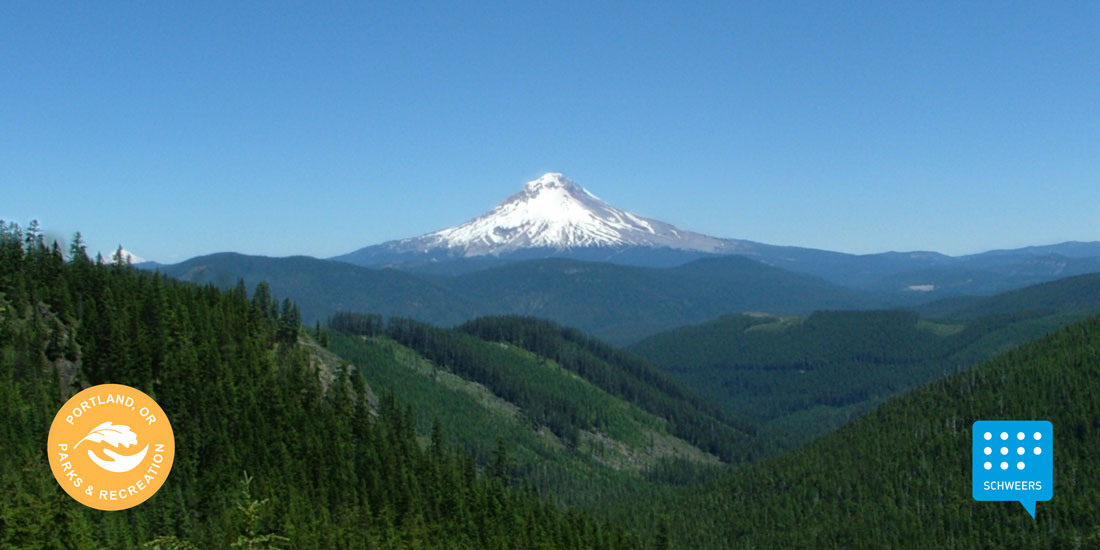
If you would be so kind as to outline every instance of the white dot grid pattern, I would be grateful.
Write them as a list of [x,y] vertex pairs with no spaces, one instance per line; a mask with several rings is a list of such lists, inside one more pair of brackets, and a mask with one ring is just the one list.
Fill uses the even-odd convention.
[[[999,500],[1011,491],[996,491],[986,486],[983,490],[983,481],[1043,480],[1043,491],[1041,496],[1037,489],[1033,496],[1050,499],[1050,491],[1046,486],[1051,477],[1051,449],[1046,447],[1053,443],[1050,431],[1046,424],[1038,421],[981,421],[972,432],[972,466],[974,475],[972,486],[973,498],[978,501]],[[1024,506],[1028,507],[1028,498],[1023,498]],[[1000,445],[995,445],[992,441],[1000,441]]]

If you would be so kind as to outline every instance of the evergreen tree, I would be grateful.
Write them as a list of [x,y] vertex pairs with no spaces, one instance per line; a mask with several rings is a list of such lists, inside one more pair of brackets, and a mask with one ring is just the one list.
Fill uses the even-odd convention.
[[243,517],[243,532],[230,547],[249,550],[266,549],[277,550],[290,539],[275,533],[260,534],[263,509],[268,505],[269,499],[257,500],[253,498],[251,488],[253,478],[245,473],[241,482],[241,491],[237,508]]
[[89,261],[88,259],[86,245],[81,234],[78,230],[73,236],[69,251],[69,261],[71,262],[80,263]]

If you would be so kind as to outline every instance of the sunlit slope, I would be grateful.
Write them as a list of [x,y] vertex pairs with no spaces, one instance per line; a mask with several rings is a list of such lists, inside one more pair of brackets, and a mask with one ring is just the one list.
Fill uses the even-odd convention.
[[[643,490],[656,469],[665,477],[691,463],[691,469],[751,458],[760,445],[751,423],[700,404],[689,392],[647,365],[631,373],[614,357],[600,358],[571,341],[555,336],[547,347],[476,336],[466,330],[446,329],[396,319],[383,333],[364,335],[328,330],[329,350],[357,367],[376,394],[394,393],[409,407],[423,437],[430,437],[431,426],[438,420],[445,429],[441,435],[446,443],[469,450],[487,464],[495,460],[500,444],[506,450],[511,475],[563,501],[585,503],[605,493]],[[546,322],[514,318],[481,319],[480,326],[501,325],[523,332],[537,325],[558,334],[566,330]],[[580,361],[599,372],[578,370]]]

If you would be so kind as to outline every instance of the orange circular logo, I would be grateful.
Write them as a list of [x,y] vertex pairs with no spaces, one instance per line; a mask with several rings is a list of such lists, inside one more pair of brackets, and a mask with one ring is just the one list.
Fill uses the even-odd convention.
[[52,472],[61,486],[72,498],[89,507],[108,511],[128,509],[147,500],[164,484],[172,465],[174,456],[174,435],[167,416],[155,401],[143,392],[125,385],[105,384],[85,389],[68,400],[54,418],[48,438],[48,454]]

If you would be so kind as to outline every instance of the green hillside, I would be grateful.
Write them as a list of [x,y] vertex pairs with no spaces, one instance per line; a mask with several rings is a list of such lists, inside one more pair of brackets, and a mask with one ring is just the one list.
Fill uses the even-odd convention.
[[750,438],[756,433],[754,424],[742,417],[727,413],[709,403],[644,361],[573,329],[563,327],[548,321],[526,317],[480,318],[462,325],[459,329],[492,342],[507,342],[524,348],[558,363],[571,372],[580,376],[606,391],[668,421],[671,432],[703,449],[731,462],[750,460],[759,453],[759,442]]
[[576,396],[558,394],[573,403],[586,403],[586,413],[602,426],[583,429],[571,425],[565,438],[537,420],[537,407],[522,407],[497,395],[489,387],[462,377],[385,336],[366,339],[332,331],[330,348],[356,365],[371,387],[397,392],[408,405],[424,439],[429,438],[434,422],[442,423],[441,438],[450,446],[464,449],[484,464],[492,463],[500,445],[507,449],[509,477],[533,485],[540,493],[562,502],[584,505],[603,499],[599,493],[632,494],[649,491],[647,480],[654,470],[684,463],[713,468],[719,465],[719,458],[671,434],[666,421],[610,395],[553,364],[517,348],[496,348],[514,359],[514,369],[542,370],[531,385],[533,390],[561,388],[579,392]]
[[1007,314],[966,321],[935,322],[921,319],[917,313],[901,311],[817,312],[807,317],[780,317],[760,314],[726,316],[704,324],[681,328],[649,338],[629,348],[702,394],[736,412],[764,421],[763,434],[786,445],[804,442],[846,422],[892,396],[980,362],[1078,319],[1080,315],[1043,312]]
[[603,493],[633,493],[646,490],[645,478],[679,481],[725,462],[741,462],[763,454],[764,442],[756,437],[753,423],[702,403],[700,398],[644,362],[580,334],[549,322],[527,318],[483,318],[464,325],[460,330],[440,328],[398,318],[383,326],[378,318],[343,313],[332,325],[345,329],[322,332],[332,351],[356,365],[374,390],[397,392],[410,406],[424,434],[436,419],[451,427],[443,437],[488,462],[501,442],[509,448],[513,476],[530,482],[545,493],[571,503],[586,503]]
[[368,269],[344,263],[321,260],[303,256],[280,258],[244,255],[235,253],[218,253],[189,260],[178,264],[156,267],[160,272],[183,281],[199,284],[212,284],[223,289],[232,288],[241,279],[249,289],[262,282],[267,282],[274,294],[291,299],[300,307],[305,320],[310,323],[319,319],[326,319],[339,310],[377,313],[389,316],[401,316],[433,321],[442,324],[454,324],[476,316],[479,310],[473,305],[442,286],[422,277],[391,269]]
[[[69,263],[55,246],[49,249],[37,234],[23,235],[15,226],[4,226],[0,236],[0,443],[0,549],[191,548],[640,548],[637,537],[582,513],[557,507],[510,482],[509,449],[501,447],[482,468],[471,454],[446,444],[441,434],[456,432],[444,423],[422,442],[414,412],[392,395],[377,401],[357,371],[300,338],[297,308],[290,302],[276,303],[264,284],[249,299],[242,284],[227,291],[185,284],[123,266],[93,265],[76,239]],[[153,396],[169,416],[176,436],[176,459],[163,487],[143,505],[121,512],[98,512],[69,498],[53,478],[44,446],[53,416],[66,399],[81,388],[107,382],[131,385]]]
[[972,319],[985,316],[1021,312],[1051,313],[1090,312],[1100,311],[1100,273],[1084,274],[1007,292],[993,296],[951,299],[936,302],[922,306],[918,309],[923,315],[933,318],[947,318]]
[[[893,400],[844,427],[799,450],[739,470],[722,479],[687,490],[660,502],[639,504],[622,512],[623,520],[653,525],[659,516],[672,526],[673,543],[683,548],[1091,548],[1100,546],[1100,375],[1100,316],[1067,327],[979,366],[948,377]],[[1055,484],[1053,500],[1039,503],[1034,521],[1017,502],[977,502],[971,499],[971,424],[976,420],[1050,420],[1054,427]]]

